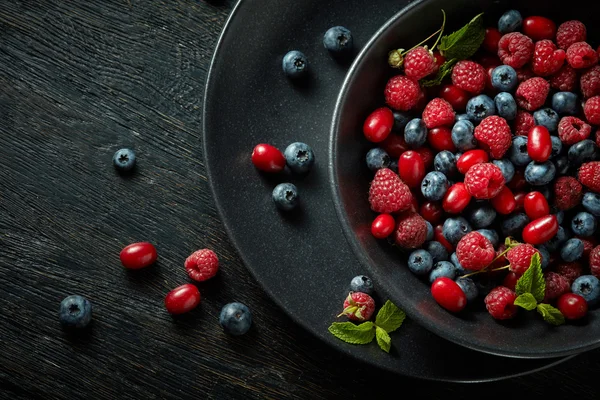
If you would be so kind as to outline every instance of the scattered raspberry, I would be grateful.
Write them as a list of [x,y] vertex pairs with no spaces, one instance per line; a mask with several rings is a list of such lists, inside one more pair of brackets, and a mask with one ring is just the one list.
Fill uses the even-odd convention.
[[568,176],[563,176],[556,179],[554,186],[555,204],[559,210],[567,210],[579,205],[583,196],[582,185],[574,177]]
[[403,75],[398,75],[391,78],[387,83],[385,90],[385,98],[388,105],[394,109],[402,111],[407,111],[412,109],[416,106],[419,99],[423,94],[417,81]]
[[422,46],[419,46],[408,52],[404,58],[404,71],[407,76],[416,80],[419,80],[437,71],[438,70],[438,66],[432,52]]
[[504,286],[498,286],[490,291],[490,292],[484,299],[485,304],[488,311],[494,319],[504,320],[513,318],[517,312],[517,306],[513,305],[517,296],[515,292]]
[[395,241],[397,245],[403,248],[408,249],[418,248],[426,241],[427,229],[426,221],[417,213],[407,213],[405,216],[400,218],[397,227],[395,234]]
[[587,36],[586,31],[585,25],[581,22],[577,20],[571,20],[563,23],[558,27],[556,37],[556,41],[560,49],[567,50],[573,43],[585,41]]
[[491,263],[495,257],[496,253],[493,246],[490,241],[478,232],[473,231],[462,237],[458,243],[456,249],[456,255],[461,266],[469,270],[481,270]]
[[516,101],[519,106],[529,111],[534,111],[542,107],[546,100],[550,87],[549,83],[544,79],[540,77],[535,77],[519,84],[516,93]]
[[375,303],[372,297],[365,293],[361,292],[350,292],[343,305],[344,309],[339,316],[346,315],[350,320],[359,321],[365,321],[370,319],[375,309]]
[[504,177],[500,168],[492,163],[481,163],[471,166],[465,175],[464,182],[470,194],[477,199],[490,199],[496,196],[503,189],[505,182]]
[[514,121],[514,131],[515,135],[527,136],[531,128],[536,125],[532,114],[526,111],[519,110]]
[[585,102],[584,107],[584,113],[587,120],[590,124],[600,125],[600,96],[595,96],[590,98]]
[[590,253],[589,258],[589,267],[590,265],[591,274],[595,276],[596,277],[600,277],[600,246],[596,246]]
[[584,246],[583,257],[589,257],[589,255],[592,250],[596,245],[595,239],[593,242],[593,238],[591,238],[587,237],[587,238],[576,236],[577,239],[581,240]]
[[578,175],[578,181],[589,189],[595,192],[600,193],[600,161],[591,162],[585,163],[579,168]]
[[598,54],[588,43],[584,42],[578,42],[573,44],[567,49],[566,54],[567,61],[570,66],[576,69],[581,69],[588,68],[598,63]]
[[534,48],[534,53],[532,61],[532,69],[535,74],[539,76],[548,76],[557,72],[563,66],[566,55],[563,49],[557,49],[556,45],[550,40],[541,40],[536,42]]
[[479,94],[485,89],[487,74],[483,66],[473,61],[459,61],[454,67],[451,75],[452,83],[457,87],[473,94]]
[[530,266],[532,256],[537,253],[541,255],[538,250],[529,244],[519,244],[511,249],[507,252],[506,257],[510,265],[509,270],[514,272],[518,275],[522,275]]
[[564,276],[554,272],[548,272],[544,274],[545,282],[545,296],[543,302],[547,303],[561,296],[561,295],[570,291],[570,285],[568,279]]
[[512,135],[510,127],[504,118],[497,116],[489,116],[482,120],[480,124],[475,128],[474,133],[475,138],[478,140],[481,146],[488,150],[492,158],[497,159],[501,159],[506,152],[511,147],[512,141]]
[[596,141],[595,139],[596,145],[600,147],[600,130],[597,130],[596,133]]
[[572,116],[568,116],[561,118],[561,119],[558,125],[558,135],[562,142],[568,145],[571,145],[586,139],[590,136],[592,127],[584,121],[576,117]]
[[582,74],[580,80],[580,84],[581,90],[585,98],[589,98],[595,96],[600,95],[600,66],[594,66]]
[[432,167],[434,159],[434,155],[432,151],[429,147],[424,147],[414,150],[420,155],[423,160],[426,169],[430,169]]
[[412,195],[408,186],[402,181],[398,175],[388,168],[382,168],[377,171],[373,180],[370,185],[369,196],[369,202],[373,211],[380,213],[391,213],[400,211],[404,211],[410,208],[412,204]]
[[576,70],[569,65],[565,63],[560,70],[550,78],[550,84],[552,88],[561,91],[567,91],[571,92],[576,90],[578,82],[577,78],[577,74]]
[[572,284],[574,280],[583,274],[583,269],[581,265],[577,262],[572,262],[568,263],[563,263],[556,265],[555,272],[565,277],[570,285]]
[[422,118],[428,129],[430,129],[441,126],[452,126],[455,118],[455,113],[449,102],[441,98],[434,98],[428,103],[423,112]]
[[529,79],[535,76],[529,65],[523,66],[525,67],[515,69],[517,73],[517,79],[519,83],[520,83]]
[[202,249],[194,252],[185,260],[184,265],[189,277],[197,281],[205,281],[215,276],[219,268],[219,261],[215,252],[209,249]]
[[518,32],[514,32],[503,35],[499,42],[498,55],[504,65],[508,65],[514,68],[520,68],[529,62],[532,57],[534,49],[534,44],[532,39]]

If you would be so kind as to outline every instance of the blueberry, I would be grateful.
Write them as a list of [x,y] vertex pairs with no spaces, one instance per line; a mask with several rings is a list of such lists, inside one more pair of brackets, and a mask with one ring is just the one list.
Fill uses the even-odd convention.
[[492,86],[501,92],[510,92],[514,91],[517,87],[519,82],[518,81],[517,73],[514,68],[507,65],[502,65],[495,68],[492,72],[491,78]]
[[489,227],[494,221],[497,215],[495,210],[487,202],[485,203],[477,204],[467,210],[466,215],[467,220],[471,223],[472,227],[477,228],[475,229]]
[[496,95],[494,99],[495,106],[497,114],[507,120],[511,120],[515,119],[517,112],[517,106],[516,102],[514,98],[510,93],[506,92],[501,92]]
[[586,301],[590,307],[597,305],[600,299],[600,280],[592,275],[583,275],[577,278],[576,278],[571,287],[571,291],[576,294],[581,295]]
[[414,251],[409,255],[408,260],[408,267],[414,274],[419,275],[423,275],[428,274],[431,270],[433,266],[433,260],[432,255],[425,250],[420,249]]
[[579,239],[573,238],[566,241],[562,246],[560,250],[560,255],[563,260],[567,262],[572,262],[577,260],[581,258],[583,254],[584,248],[584,243]]
[[585,210],[596,217],[600,217],[600,194],[588,192],[583,195],[582,204]]
[[449,151],[445,150],[440,152],[435,156],[434,161],[434,169],[442,173],[448,177],[454,175],[457,171],[456,160],[454,154]]
[[414,148],[418,148],[424,145],[426,141],[428,131],[426,127],[425,123],[422,119],[418,118],[414,118],[407,123],[404,130],[404,138],[406,142],[410,147]]
[[468,120],[458,120],[454,125],[452,129],[451,134],[452,141],[456,148],[461,151],[465,151],[477,148],[477,141],[474,136],[474,126],[472,122]]
[[557,174],[561,176],[567,174],[569,169],[569,161],[567,156],[565,155],[561,155],[554,160],[554,162],[557,172]]
[[126,148],[124,148],[116,151],[113,156],[113,164],[116,169],[120,171],[125,172],[129,171],[133,169],[136,163],[136,157],[134,151]]
[[519,11],[513,9],[506,12],[501,16],[498,22],[498,30],[503,34],[514,32],[520,29],[522,25],[523,20],[521,15]]
[[556,111],[550,108],[544,108],[534,112],[533,115],[535,124],[546,127],[550,133],[557,133],[558,125],[560,118]]
[[568,151],[568,159],[570,164],[577,167],[586,162],[592,161],[596,158],[597,154],[597,146],[592,140],[586,139],[572,145]]
[[245,334],[250,328],[252,324],[252,316],[250,311],[246,305],[238,302],[233,302],[225,305],[222,309],[219,318],[219,323],[225,332],[225,333],[236,336]]
[[314,154],[310,146],[304,143],[298,142],[294,142],[285,149],[284,154],[285,159],[288,166],[293,173],[300,174],[304,174],[308,172],[314,164],[315,160]]
[[564,211],[561,210],[561,211],[556,212],[555,215],[557,219],[558,224],[561,225],[563,223],[564,219]]
[[547,161],[542,163],[532,161],[526,167],[524,176],[526,181],[531,185],[537,186],[541,186],[549,184],[556,176],[556,167],[551,161]]
[[565,115],[573,115],[577,114],[578,110],[578,97],[575,93],[569,92],[556,92],[552,98],[552,107],[558,114]]
[[477,232],[478,232],[489,240],[494,247],[498,247],[500,239],[499,235],[495,230],[489,229],[478,229]]
[[478,288],[474,281],[468,277],[466,278],[459,278],[455,280],[458,285],[464,292],[468,302],[472,302],[477,298],[479,293]]
[[511,146],[508,152],[508,157],[511,162],[514,166],[519,167],[524,166],[528,164],[532,161],[528,153],[527,149],[527,145],[528,139],[524,136],[514,136],[512,140]]
[[353,40],[351,32],[346,28],[342,26],[334,26],[326,31],[323,38],[323,44],[325,48],[329,51],[334,54],[348,54],[352,52],[353,46]]
[[375,172],[379,169],[389,167],[391,160],[389,156],[386,151],[380,148],[373,148],[368,151],[366,156],[366,160],[367,166],[370,170]]
[[555,236],[548,240],[544,245],[547,249],[551,253],[559,250],[564,243],[569,239],[567,231],[560,225],[559,228]]
[[436,171],[432,171],[427,174],[424,178],[421,184],[421,191],[424,197],[428,200],[433,201],[437,201],[441,200],[444,196],[449,186],[449,183],[446,177],[443,173]]
[[505,183],[509,183],[513,178],[515,173],[515,169],[514,166],[510,160],[506,159],[501,159],[499,160],[493,160],[492,163],[499,167],[505,180]]
[[447,218],[443,225],[442,234],[451,244],[456,245],[460,240],[464,236],[468,233],[472,231],[472,227],[466,219],[462,217],[450,217],[452,218]]
[[553,194],[552,188],[549,186],[542,186],[535,189],[540,192],[546,199],[549,202],[547,203],[551,203],[551,201]]
[[282,67],[285,74],[290,78],[297,79],[306,76],[308,69],[308,60],[305,55],[301,52],[296,50],[292,50],[287,53],[283,58],[282,63]]
[[389,166],[387,167],[393,171],[393,172],[398,173],[398,160],[394,159],[392,161],[391,159]]
[[429,221],[425,221],[427,228],[426,241],[430,241],[433,240],[434,236],[434,229],[432,225]]
[[496,113],[495,105],[493,100],[489,96],[485,95],[479,95],[470,99],[467,103],[466,111],[469,118],[472,122],[481,122],[483,119]]
[[374,285],[372,281],[368,276],[363,275],[359,275],[354,277],[351,281],[350,286],[351,291],[364,293],[368,294],[372,294],[374,289]]
[[278,208],[282,210],[287,211],[294,209],[298,204],[299,199],[298,192],[296,186],[290,183],[282,183],[277,185],[274,189],[272,193],[272,198]]
[[59,319],[62,325],[68,328],[84,328],[90,323],[92,316],[92,305],[87,299],[79,295],[70,295],[63,299],[60,305],[59,312]]
[[394,111],[393,114],[394,120],[393,131],[398,132],[403,132],[408,122],[412,119],[407,113],[398,111]]
[[468,114],[464,113],[462,114],[456,114],[455,119],[456,122],[462,120],[469,120],[469,118]]
[[544,246],[538,246],[537,248],[540,253],[541,261],[541,265],[542,269],[546,269],[548,267],[550,260],[550,253],[546,247]]
[[530,221],[525,213],[516,213],[507,217],[503,220],[501,229],[503,236],[511,236],[516,237],[520,236],[523,229]]
[[456,268],[451,262],[445,261],[440,261],[435,264],[429,275],[429,282],[432,283],[439,277],[446,277],[453,280],[456,278],[457,272]]
[[468,273],[468,271],[463,267],[462,266],[458,260],[458,258],[455,252],[451,254],[450,259],[450,260],[455,267],[457,271],[457,275],[459,276],[464,275]]
[[559,137],[555,136],[551,136],[552,148],[552,150],[550,158],[553,159],[560,155],[562,151],[563,145],[562,147],[562,142]]
[[447,250],[440,242],[436,241],[430,241],[425,245],[425,249],[431,254],[434,263],[441,261],[446,261],[450,258]]
[[571,229],[575,235],[584,237],[588,237],[592,236],[595,232],[597,228],[597,222],[594,216],[587,212],[578,212],[573,218],[571,222]]

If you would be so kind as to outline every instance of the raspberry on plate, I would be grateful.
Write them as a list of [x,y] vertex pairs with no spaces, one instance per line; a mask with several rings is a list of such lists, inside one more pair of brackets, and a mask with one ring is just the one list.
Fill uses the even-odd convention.
[[586,99],[600,94],[600,66],[594,66],[582,74],[580,78],[580,83],[581,91]]
[[560,70],[550,77],[550,84],[552,88],[561,91],[565,91],[570,92],[574,91],[577,87],[578,83],[578,76],[576,70],[572,67],[569,64],[565,63]]
[[518,87],[516,93],[516,101],[519,106],[529,111],[535,111],[544,105],[550,89],[549,83],[544,79],[540,77],[535,77],[522,82]]
[[532,61],[532,69],[535,74],[539,76],[548,76],[554,74],[561,68],[564,63],[566,55],[565,51],[561,49],[557,49],[556,45],[550,40],[540,40],[534,44],[534,53]]
[[600,193],[600,161],[595,161],[582,164],[578,172],[578,181],[589,189],[597,193]]
[[474,135],[480,144],[485,146],[489,151],[492,158],[497,159],[501,159],[507,151],[512,146],[512,135],[510,127],[504,118],[497,116],[489,116],[482,120],[480,124],[474,129]]
[[532,39],[518,32],[514,32],[503,35],[499,42],[498,55],[504,65],[508,65],[516,69],[524,66],[531,60],[534,50],[534,44]]
[[479,232],[473,231],[462,237],[458,243],[456,249],[456,254],[460,263],[465,269],[472,270],[481,270],[490,264],[495,257],[496,253],[490,241]]
[[598,60],[598,53],[588,43],[584,42],[578,42],[573,44],[567,49],[566,53],[566,57],[568,64],[572,67],[576,69],[581,69],[588,68],[597,64]]
[[413,197],[408,186],[402,181],[398,175],[388,168],[382,168],[377,171],[373,180],[370,185],[369,196],[369,202],[373,211],[380,213],[390,213],[408,210],[412,206]]
[[194,252],[185,260],[184,266],[189,276],[196,281],[205,281],[215,276],[219,268],[219,261],[215,252],[209,249],[202,249]]
[[517,81],[520,83],[525,81],[535,76],[529,65],[523,66],[525,67],[515,69],[517,73]]
[[517,306],[513,304],[517,297],[516,293],[508,288],[503,286],[498,286],[490,291],[490,292],[484,299],[485,304],[488,311],[494,319],[503,320],[514,318],[518,310]]
[[580,204],[583,195],[582,186],[574,177],[568,176],[564,176],[557,179],[554,185],[554,195],[556,207],[560,210],[568,210]]
[[592,275],[596,277],[600,277],[600,246],[596,246],[590,253],[589,258],[589,264],[591,272]]
[[505,182],[501,169],[493,163],[480,163],[472,166],[465,175],[464,182],[470,194],[477,199],[490,199],[498,195],[504,186]]
[[556,41],[558,45],[561,49],[567,50],[571,45],[577,42],[585,41],[587,37],[587,33],[585,25],[581,22],[577,20],[571,20],[563,23],[558,26],[556,37]]
[[546,284],[545,296],[543,302],[547,303],[560,297],[561,295],[570,291],[570,285],[568,279],[564,276],[554,272],[548,272],[544,274],[545,276],[545,286]]
[[[574,280],[583,274],[583,268],[579,262],[571,262],[567,263],[562,263],[558,264],[555,268],[555,272],[565,277],[570,285],[572,284]],[[598,255],[600,256],[600,250]],[[600,263],[598,266],[600,267]]]
[[395,110],[403,111],[407,111],[415,108],[419,100],[423,94],[417,81],[409,77],[402,75],[398,75],[393,77],[386,83],[385,94],[386,103]]
[[404,71],[407,76],[416,80],[419,80],[437,71],[438,70],[438,66],[432,52],[423,46],[418,46],[407,53],[404,57]]
[[487,78],[487,74],[485,68],[476,62],[464,60],[458,62],[454,67],[451,75],[452,83],[459,88],[473,94],[479,94],[485,89]]
[[522,275],[530,266],[532,256],[537,253],[540,254],[536,248],[529,244],[519,244],[511,249],[507,252],[506,257],[510,265],[509,270],[516,273],[518,275]]
[[421,117],[425,123],[427,128],[430,129],[442,126],[452,126],[455,119],[455,113],[449,102],[441,98],[433,98],[426,106]]
[[585,102],[584,107],[584,113],[587,120],[590,124],[600,125],[600,96],[595,96],[590,98]]
[[590,136],[592,127],[584,121],[576,117],[572,116],[568,116],[561,118],[561,119],[558,125],[558,135],[561,140],[564,144],[571,145],[586,139]]
[[346,315],[350,320],[357,321],[364,321],[370,319],[375,309],[375,303],[372,297],[365,293],[361,292],[350,292],[344,302],[343,306],[344,308],[342,312],[339,316]]
[[522,110],[518,110],[516,117],[513,122],[514,128],[514,134],[517,136],[528,136],[529,131],[535,126],[535,122],[534,118],[532,114],[526,111]]
[[418,248],[426,241],[427,233],[427,225],[425,220],[417,213],[407,213],[407,214],[399,218],[395,234],[395,241],[397,245],[403,248],[408,249]]

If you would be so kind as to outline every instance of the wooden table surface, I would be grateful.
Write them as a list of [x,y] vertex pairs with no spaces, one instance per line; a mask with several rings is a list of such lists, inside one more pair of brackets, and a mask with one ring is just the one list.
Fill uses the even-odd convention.
[[[500,382],[481,384],[432,383],[403,378],[348,360],[296,325],[267,297],[242,263],[220,223],[207,181],[201,153],[201,114],[203,89],[214,45],[234,3],[230,0],[211,4],[198,0],[2,0],[0,7],[0,333],[0,399],[171,399],[194,398],[346,399],[381,398],[386,391],[410,397],[434,399],[488,397],[492,394],[530,399],[540,397],[591,398],[597,396],[596,380],[600,373],[600,351],[588,352],[549,370]],[[193,250],[209,246],[220,255],[222,268],[217,278],[199,285],[205,300],[198,309],[180,318],[171,318],[162,307],[165,293],[188,280],[182,262]],[[65,295],[83,294],[94,303],[93,327],[78,335],[65,334],[57,320],[57,307]],[[254,326],[246,336],[234,338],[224,334],[217,323],[221,306],[233,300],[245,302],[253,309]],[[120,266],[118,253],[127,243],[145,240],[153,242],[159,250],[159,263],[148,270],[129,273]],[[138,171],[127,179],[117,175],[111,164],[112,154],[120,147],[133,147],[138,155]],[[459,369],[461,360],[439,360]]]

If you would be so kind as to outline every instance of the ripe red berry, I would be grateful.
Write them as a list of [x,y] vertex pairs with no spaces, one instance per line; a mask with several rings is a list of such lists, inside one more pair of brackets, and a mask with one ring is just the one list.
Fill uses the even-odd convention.
[[558,298],[557,302],[557,306],[559,310],[563,315],[566,319],[573,320],[579,319],[583,317],[587,314],[588,309],[588,305],[585,299],[581,296],[577,294],[571,293],[565,293]]
[[598,53],[588,43],[584,42],[578,42],[571,45],[566,51],[566,57],[568,64],[572,67],[576,69],[583,69],[591,67],[597,64],[598,60]]
[[456,148],[452,140],[452,132],[450,128],[445,126],[441,126],[428,130],[427,140],[430,146],[438,152],[446,150],[452,152],[456,152]]
[[514,194],[514,198],[515,200],[516,206],[514,211],[519,211],[524,210],[524,202],[525,196],[528,194],[525,192],[518,192]]
[[375,302],[371,296],[362,292],[350,292],[343,304],[344,309],[340,315],[346,315],[350,320],[357,321],[364,321],[370,319],[375,309]]
[[534,53],[532,61],[532,69],[534,73],[539,76],[549,76],[559,71],[563,65],[566,57],[566,52],[562,49],[557,49],[556,45],[550,40],[541,40],[536,42],[534,48]]
[[532,114],[526,111],[522,110],[518,110],[516,117],[513,123],[514,125],[514,135],[527,136],[531,128],[535,125],[535,121]]
[[153,264],[157,258],[157,252],[155,247],[150,242],[139,242],[128,245],[120,251],[120,259],[123,266],[128,269],[140,269]]
[[491,157],[495,159],[501,159],[511,146],[512,142],[512,133],[507,121],[500,116],[492,115],[483,119],[474,131],[474,136],[478,141],[481,148],[489,151]]
[[434,229],[434,240],[437,241],[443,245],[449,253],[455,252],[454,251],[454,246],[447,240],[443,234],[443,224],[438,224]]
[[524,242],[534,245],[542,244],[546,242],[556,235],[559,227],[558,221],[555,215],[548,215],[537,219],[527,224],[523,230],[522,235]]
[[407,212],[398,218],[397,226],[395,232],[395,243],[402,248],[407,249],[419,248],[426,240],[427,234],[427,227],[426,222],[417,212]]
[[467,103],[471,96],[465,91],[451,84],[448,84],[443,86],[440,92],[440,96],[449,103],[455,111],[465,111]]
[[403,75],[396,75],[387,82],[385,90],[385,95],[386,103],[393,109],[401,111],[407,111],[416,108],[417,104],[421,98],[425,98],[418,82],[418,81]]
[[434,157],[434,155],[432,151],[429,147],[422,147],[418,149],[415,149],[416,152],[420,154],[423,161],[427,170],[431,169],[433,165]]
[[505,277],[502,283],[503,285],[513,291],[515,291],[517,281],[521,277],[514,272],[510,271],[509,272]]
[[536,41],[548,39],[549,40],[553,40],[555,36],[557,28],[555,23],[551,20],[547,18],[540,16],[533,16],[526,18],[523,22],[522,28],[525,35]]
[[439,51],[435,51],[433,54],[434,58],[435,58],[435,62],[438,68],[445,63],[446,59],[443,55],[441,55]]
[[494,319],[504,320],[513,318],[517,314],[518,307],[513,304],[517,296],[515,292],[506,287],[499,286],[490,291],[490,292],[484,299],[487,310]]
[[369,202],[373,211],[380,213],[386,213],[399,212],[407,210],[412,206],[413,196],[409,188],[400,178],[395,172],[387,168],[381,168],[376,173],[369,190]]
[[505,184],[504,177],[499,167],[492,163],[483,163],[473,165],[467,172],[465,175],[464,182],[470,194],[477,199],[492,199],[500,193]]
[[584,106],[584,113],[587,120],[590,124],[596,125],[600,125],[600,95],[589,98],[585,103]]
[[504,65],[508,65],[514,68],[521,68],[529,62],[532,56],[534,48],[534,43],[530,38],[518,32],[513,32],[503,35],[501,38],[498,45],[498,55]]
[[456,282],[446,277],[438,277],[433,283],[431,287],[431,292],[433,297],[438,304],[447,310],[453,312],[459,312],[466,306],[467,302],[466,296],[464,292]]
[[498,29],[492,27],[486,28],[484,40],[481,46],[487,51],[496,55],[498,51],[498,44],[502,36]]
[[470,201],[472,197],[464,183],[458,182],[453,185],[449,188],[444,196],[442,206],[444,210],[449,213],[455,214],[459,214],[466,208]]
[[488,239],[478,232],[470,232],[461,238],[456,247],[456,255],[459,262],[462,267],[468,270],[480,270],[487,267],[494,260],[496,253],[492,244]]
[[550,84],[544,78],[538,77],[533,77],[519,84],[519,85],[515,94],[515,99],[520,108],[530,111],[534,111],[542,107],[546,100],[550,89]]
[[251,160],[254,166],[258,169],[265,172],[279,172],[283,170],[286,164],[285,158],[282,152],[274,146],[267,144],[259,144],[254,147],[251,157]]
[[487,74],[485,68],[479,64],[472,61],[464,60],[458,62],[454,67],[451,75],[452,83],[459,88],[473,94],[480,94],[485,88]]
[[524,208],[526,213],[528,217],[532,220],[548,215],[550,211],[549,205],[546,199],[543,194],[537,191],[534,191],[527,194],[524,199]]
[[517,203],[514,196],[512,192],[508,187],[504,186],[500,192],[494,197],[489,201],[493,207],[498,213],[503,215],[507,215],[513,212],[517,208]]
[[583,196],[583,188],[580,182],[575,178],[571,176],[562,176],[557,179],[554,184],[554,203],[559,210],[568,210],[580,204]]
[[585,186],[593,192],[600,193],[600,161],[595,161],[582,164],[578,171],[578,179],[581,184]]
[[366,119],[363,126],[363,132],[367,140],[376,143],[381,142],[387,138],[393,128],[394,122],[393,112],[388,107],[381,107],[372,112]]
[[219,268],[219,261],[215,252],[209,249],[202,249],[194,252],[186,259],[184,265],[189,277],[197,281],[205,281],[215,276]]
[[550,84],[552,88],[561,91],[573,91],[576,89],[578,82],[578,78],[577,71],[569,65],[565,63],[560,70],[550,77]]
[[556,41],[559,47],[566,50],[573,44],[577,42],[582,42],[586,40],[587,36],[587,31],[585,25],[581,22],[577,20],[570,20],[560,24],[557,30],[556,37]]
[[420,154],[415,151],[410,150],[405,152],[399,157],[398,166],[399,176],[405,184],[411,188],[418,187],[423,179],[426,171],[424,162]]
[[404,139],[403,135],[391,133],[384,141],[380,143],[380,147],[387,152],[390,157],[394,158],[398,158],[401,154],[409,149],[408,145]]
[[197,287],[192,284],[184,284],[174,289],[167,294],[165,298],[165,307],[170,314],[180,314],[185,313],[197,307],[201,300],[201,296]]
[[424,219],[429,222],[433,225],[436,225],[443,218],[444,212],[439,202],[427,201],[421,205],[419,212]]
[[552,151],[552,143],[550,134],[547,128],[543,126],[535,126],[529,131],[527,145],[527,151],[532,160],[540,162],[544,162],[548,160]]
[[374,237],[378,239],[383,239],[387,237],[394,231],[395,225],[395,221],[393,217],[389,214],[384,213],[377,216],[372,223],[371,228],[371,232]]
[[527,182],[524,176],[524,169],[516,169],[513,178],[509,183],[508,185],[511,189],[512,190],[516,191],[522,189],[527,186]]
[[473,165],[481,163],[485,163],[489,161],[488,155],[486,151],[479,149],[475,149],[473,150],[469,150],[462,154],[457,161],[457,168],[460,173],[465,174]]
[[422,46],[418,46],[407,53],[404,58],[404,71],[407,76],[416,80],[419,80],[435,72],[439,68],[435,58],[431,51]]

